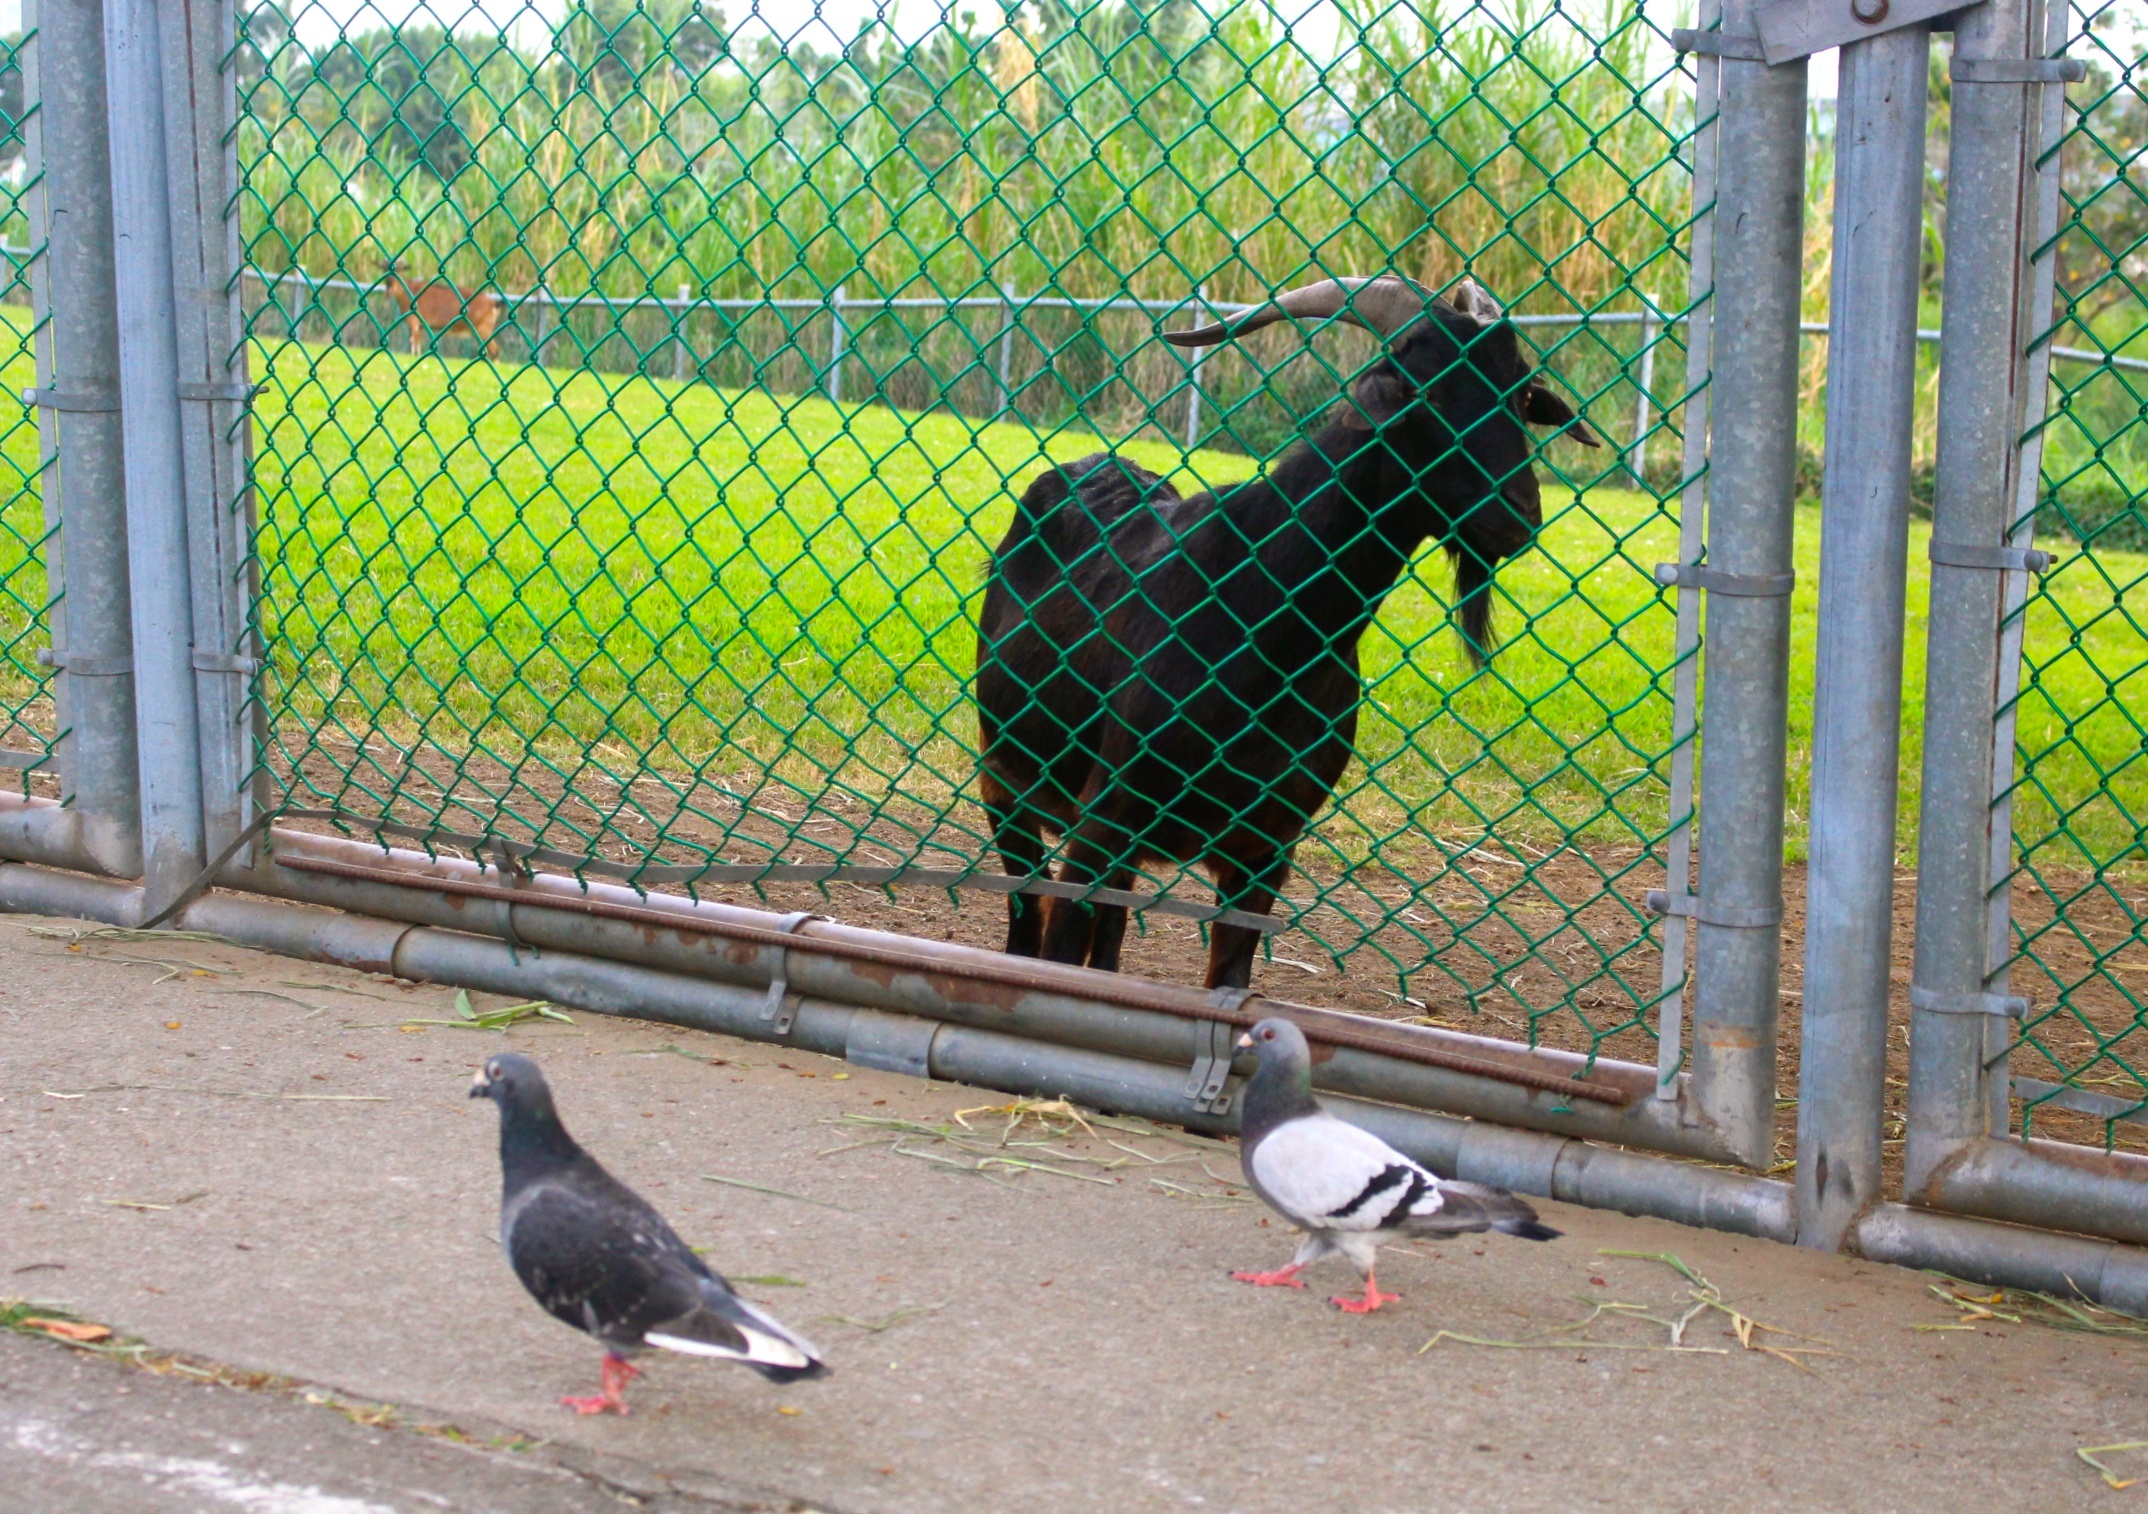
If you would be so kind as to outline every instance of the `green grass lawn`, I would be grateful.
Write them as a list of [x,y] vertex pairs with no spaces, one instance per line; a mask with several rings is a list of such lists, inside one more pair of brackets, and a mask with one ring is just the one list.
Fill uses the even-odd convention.
[[[1097,437],[788,397],[562,370],[429,360],[286,341],[257,350],[265,386],[255,410],[265,628],[280,768],[305,771],[299,794],[363,809],[413,749],[450,763],[471,752],[572,788],[593,768],[773,782],[810,801],[833,789],[876,808],[894,802],[975,824],[955,796],[968,779],[975,721],[966,694],[984,566],[1019,490],[1043,465],[1098,449]],[[1323,830],[1339,860],[1380,852],[1425,830],[1638,841],[1663,824],[1673,620],[1649,573],[1676,552],[1675,518],[1649,494],[1559,486],[1546,471],[1547,524],[1539,548],[1501,571],[1503,649],[1486,671],[1473,671],[1445,621],[1448,569],[1431,550],[1389,601],[1364,649],[1372,700],[1339,814]],[[2128,705],[2148,663],[2148,642],[2120,599],[2148,559],[2102,551],[2054,572],[2031,615],[2032,696],[2022,703],[2021,745],[2038,756],[2022,832],[2042,836],[2064,810],[2096,856],[2137,845],[2142,739]],[[1791,721],[1791,845],[1803,848],[1818,514],[1800,510]],[[36,499],[18,491],[0,528],[1,633],[27,647]],[[1917,782],[1926,530],[1913,540],[1903,770],[1907,844]],[[1247,475],[1248,458],[1139,441],[1123,449],[1189,490]],[[0,439],[11,466],[35,466],[34,436],[22,426]],[[357,793],[328,775],[361,766]],[[1553,467],[1585,460],[1559,443]]]

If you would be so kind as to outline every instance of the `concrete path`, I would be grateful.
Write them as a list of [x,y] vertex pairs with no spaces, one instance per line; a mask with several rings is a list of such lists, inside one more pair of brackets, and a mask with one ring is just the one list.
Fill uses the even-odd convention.
[[[1380,1277],[1403,1301],[1367,1319],[1341,1317],[1322,1300],[1355,1280],[1332,1263],[1305,1293],[1244,1288],[1227,1271],[1284,1261],[1292,1238],[1241,1193],[1229,1151],[1117,1128],[1066,1141],[1025,1122],[1010,1153],[1060,1170],[959,1171],[981,1153],[925,1134],[1007,1096],[859,1070],[819,1057],[586,1014],[494,1033],[452,1028],[454,995],[196,941],[70,940],[67,924],[5,916],[0,930],[0,1293],[60,1307],[251,1388],[209,1386],[20,1336],[0,1336],[0,1468],[10,1508],[294,1511],[616,1508],[623,1496],[675,1507],[898,1511],[1368,1510],[2126,1508],[2148,1491],[2111,1492],[2073,1449],[2148,1438],[2148,1343],[1966,1318],[1913,1273],[1656,1223],[1546,1204],[1565,1239],[1538,1246],[1497,1237],[1387,1252]],[[820,1341],[836,1374],[783,1390],[720,1364],[650,1361],[629,1418],[578,1419],[555,1400],[594,1388],[599,1351],[537,1311],[497,1254],[495,1110],[464,1095],[475,1064],[507,1044],[545,1064],[571,1129],[752,1295]],[[1664,1263],[1604,1252],[1673,1253],[1717,1291],[1670,1353],[1664,1325],[1695,1306],[1695,1286]],[[1756,1330],[1742,1349],[1729,1310],[1785,1333]]]

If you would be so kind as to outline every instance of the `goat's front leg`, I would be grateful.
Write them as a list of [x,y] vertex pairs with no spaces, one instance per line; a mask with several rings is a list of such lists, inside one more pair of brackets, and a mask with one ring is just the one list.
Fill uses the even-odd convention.
[[[1042,833],[1035,812],[1023,804],[989,771],[980,777],[980,801],[992,826],[995,847],[1009,876],[1038,877],[1045,871]],[[1004,950],[1009,955],[1037,957],[1042,945],[1045,920],[1045,898],[1034,894],[1014,893],[1008,896],[1008,932]]]
[[[1218,863],[1215,870],[1218,903],[1221,907],[1256,914],[1268,914],[1290,863],[1287,854],[1268,865],[1259,875],[1234,862]],[[1210,948],[1206,987],[1249,988],[1253,964],[1263,931],[1219,922],[1211,923],[1209,935]]]

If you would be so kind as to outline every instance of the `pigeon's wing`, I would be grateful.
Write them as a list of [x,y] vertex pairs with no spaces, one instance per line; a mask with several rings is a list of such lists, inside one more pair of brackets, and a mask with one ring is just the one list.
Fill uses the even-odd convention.
[[827,1371],[814,1347],[762,1310],[731,1292],[727,1284],[713,1277],[703,1281],[696,1306],[680,1316],[651,1325],[642,1336],[648,1344],[683,1353],[737,1360],[779,1383],[823,1375]]
[[1414,1235],[1439,1235],[1491,1229],[1529,1240],[1549,1241],[1562,1233],[1539,1222],[1535,1211],[1526,1201],[1505,1190],[1467,1182],[1440,1180],[1437,1185],[1441,1203],[1436,1213],[1422,1217],[1413,1213],[1401,1228]]
[[649,1324],[692,1311],[707,1273],[655,1212],[623,1189],[624,1199],[563,1178],[534,1183],[520,1198],[502,1236],[512,1267],[532,1296],[553,1316],[616,1346],[637,1346]]
[[1442,1207],[1438,1179],[1370,1133],[1323,1112],[1283,1123],[1268,1133],[1249,1154],[1249,1175],[1275,1206],[1304,1229],[1320,1231],[1389,1231],[1421,1217],[1431,1221]]

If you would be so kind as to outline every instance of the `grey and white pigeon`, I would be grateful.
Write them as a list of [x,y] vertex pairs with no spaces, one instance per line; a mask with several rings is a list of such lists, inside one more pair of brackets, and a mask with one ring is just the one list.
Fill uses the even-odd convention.
[[532,1059],[506,1051],[488,1059],[473,1081],[470,1097],[492,1099],[501,1109],[500,1146],[504,1180],[500,1241],[516,1274],[533,1297],[553,1316],[598,1338],[606,1347],[600,1394],[560,1399],[579,1413],[628,1412],[622,1390],[639,1372],[627,1357],[648,1347],[738,1361],[780,1384],[827,1373],[813,1346],[759,1308],[742,1299],[679,1238],[658,1212],[586,1153],[561,1124],[545,1077]]
[[1375,1136],[1324,1111],[1312,1095],[1310,1050],[1301,1029],[1287,1019],[1271,1018],[1258,1023],[1236,1043],[1257,1053],[1258,1067],[1245,1089],[1241,1109],[1241,1165],[1252,1188],[1275,1210],[1306,1235],[1290,1265],[1275,1272],[1233,1272],[1233,1278],[1258,1286],[1305,1287],[1296,1274],[1316,1261],[1340,1252],[1365,1280],[1363,1298],[1334,1297],[1331,1302],[1348,1313],[1367,1314],[1400,1296],[1379,1291],[1373,1272],[1378,1244],[1400,1236],[1429,1237],[1492,1230],[1541,1242],[1561,1233],[1540,1223],[1532,1207],[1506,1190],[1439,1178]]

